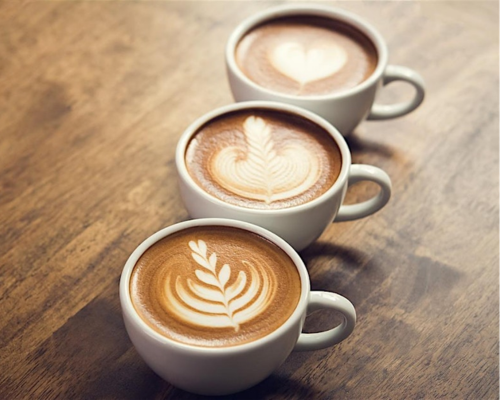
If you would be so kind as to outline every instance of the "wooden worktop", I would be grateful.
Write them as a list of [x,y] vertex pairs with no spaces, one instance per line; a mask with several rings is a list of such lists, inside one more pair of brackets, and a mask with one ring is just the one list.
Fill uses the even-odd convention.
[[[155,375],[138,356],[124,329],[118,298],[118,281],[126,258],[143,239],[161,228],[189,218],[177,190],[173,150],[180,135],[194,119],[215,108],[233,102],[225,74],[223,55],[226,38],[239,21],[278,2],[214,2],[12,1],[0,1],[0,399],[194,399],[199,397],[176,389]],[[408,66],[420,72],[427,84],[427,96],[419,110],[396,120],[363,123],[348,140],[355,162],[375,165],[386,170],[393,180],[393,197],[383,211],[363,220],[333,224],[318,241],[301,253],[311,275],[312,289],[335,291],[354,302],[359,320],[352,337],[328,350],[294,354],[267,380],[232,399],[498,399],[499,267],[498,195],[499,147],[498,2],[342,2],[333,4],[355,12],[372,22],[387,40],[391,63]],[[392,102],[409,97],[412,91],[402,83],[385,88],[379,101]],[[308,331],[327,327],[331,313],[315,313],[306,323]],[[374,187],[360,184],[349,189],[348,201],[364,199]]]

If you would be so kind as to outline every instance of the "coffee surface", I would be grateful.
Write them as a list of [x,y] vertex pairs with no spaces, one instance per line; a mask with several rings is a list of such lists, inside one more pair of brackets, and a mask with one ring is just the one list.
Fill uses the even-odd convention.
[[304,16],[277,19],[258,26],[246,34],[237,45],[235,57],[240,70],[251,80],[262,87],[285,94],[300,96],[325,95],[353,88],[365,80],[374,72],[378,61],[376,49],[371,41],[362,33],[353,27],[342,22],[320,17],[309,17]]
[[205,347],[227,347],[254,341],[274,331],[285,322],[297,306],[301,291],[301,282],[299,274],[293,262],[283,250],[263,237],[237,228],[217,226],[192,227],[173,234],[157,242],[142,255],[133,270],[130,283],[130,291],[133,304],[140,317],[153,329],[165,337],[186,344]]
[[232,112],[209,121],[194,134],[188,145],[185,156],[187,169],[194,181],[207,193],[227,203],[247,208],[264,209],[275,209],[288,208],[309,202],[326,192],[336,180],[340,172],[342,160],[340,151],[334,139],[322,128],[304,118],[289,113],[259,109]]

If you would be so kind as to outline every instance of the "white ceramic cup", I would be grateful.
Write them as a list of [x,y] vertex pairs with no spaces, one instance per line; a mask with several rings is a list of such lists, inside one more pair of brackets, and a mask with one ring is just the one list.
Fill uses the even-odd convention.
[[[323,349],[340,342],[349,336],[353,330],[356,322],[356,312],[350,301],[339,295],[329,292],[311,291],[309,277],[304,263],[295,251],[284,241],[274,234],[262,228],[245,222],[223,219],[198,219],[179,223],[155,233],[139,245],[126,262],[121,276],[120,287],[120,299],[124,321],[129,336],[137,351],[148,365],[160,376],[175,386],[194,393],[209,395],[223,395],[237,392],[253,386],[267,377],[282,364],[293,350],[302,351]],[[269,240],[281,248],[295,264],[301,280],[301,292],[297,306],[285,323],[269,334],[252,342],[225,348],[212,348],[189,345],[174,341],[158,333],[146,324],[137,313],[132,303],[129,289],[131,274],[136,263],[142,254],[157,241],[178,231],[197,226],[229,226],[255,233]],[[343,316],[343,322],[334,328],[318,333],[302,333],[302,329],[307,313],[320,309],[334,310]]]
[[[402,116],[416,109],[423,101],[425,92],[423,79],[418,73],[406,67],[393,65],[388,65],[388,51],[387,46],[383,38],[374,27],[356,15],[340,9],[322,5],[300,5],[291,4],[271,8],[250,17],[239,24],[228,38],[225,54],[226,65],[229,83],[234,97],[236,101],[243,101],[262,100],[283,102],[301,107],[314,112],[331,122],[343,135],[349,134],[362,121],[366,118],[370,120],[383,120]],[[241,39],[253,28],[263,23],[278,18],[291,16],[319,16],[342,21],[356,28],[367,36],[373,43],[378,53],[378,63],[374,72],[368,79],[351,89],[327,95],[309,96],[297,96],[284,94],[259,86],[248,78],[239,68],[235,59],[236,48]],[[394,81],[404,81],[415,87],[415,93],[412,99],[408,101],[391,105],[374,104],[376,93],[382,86]]]
[[[351,154],[343,136],[326,120],[310,112],[288,104],[262,102],[241,102],[219,108],[203,116],[190,125],[179,139],[176,151],[176,162],[181,196],[190,216],[194,218],[219,217],[246,221],[263,227],[282,237],[298,251],[302,250],[319,237],[332,221],[347,221],[362,218],[372,214],[384,207],[390,198],[392,188],[389,176],[382,170],[376,167],[362,164],[351,164]],[[325,193],[313,200],[301,205],[282,209],[266,210],[248,208],[226,203],[208,193],[198,186],[188,172],[185,159],[186,148],[191,138],[201,126],[216,117],[238,110],[250,110],[248,109],[275,110],[285,112],[304,118],[320,126],[333,137],[341,152],[342,164],[339,176],[335,182]],[[342,205],[348,186],[361,181],[372,181],[380,187],[379,193],[372,198],[358,204]]]

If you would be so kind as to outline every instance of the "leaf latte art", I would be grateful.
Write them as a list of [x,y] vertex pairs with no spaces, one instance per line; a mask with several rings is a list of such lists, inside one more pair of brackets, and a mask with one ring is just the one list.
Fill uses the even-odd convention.
[[137,262],[131,277],[130,288],[131,299],[138,314],[149,327],[161,335],[177,342],[204,347],[224,347],[247,343],[265,336],[283,324],[295,309],[301,293],[301,281],[293,260],[280,248],[259,235],[237,228],[210,225],[192,227],[174,233],[160,240],[146,250]]
[[266,210],[289,208],[312,201],[330,189],[339,176],[342,165],[342,158],[339,147],[329,132],[322,127],[294,113],[255,107],[226,113],[212,119],[199,127],[188,143],[185,153],[185,164],[188,172],[194,183],[208,194],[226,203],[246,208]]
[[295,143],[290,144],[278,149],[273,140],[272,129],[263,118],[251,116],[244,121],[243,130],[247,147],[233,146],[226,147],[213,156],[211,165],[213,178],[219,185],[231,192],[246,198],[263,201],[268,204],[278,200],[286,199],[297,196],[306,191],[316,183],[320,175],[320,165],[317,156],[307,148]]
[[[261,314],[269,305],[276,287],[276,283],[272,275],[263,273],[259,264],[254,265],[246,260],[239,261],[248,267],[249,275],[241,269],[232,283],[228,284],[232,276],[232,270],[230,264],[225,264],[218,268],[217,263],[217,255],[214,251],[209,257],[206,243],[202,240],[188,242],[192,251],[191,256],[200,268],[195,270],[195,274],[184,283],[182,278],[178,276],[174,278],[172,274],[168,275],[165,287],[165,293],[169,310],[179,318],[195,325],[214,328],[232,327],[237,332],[240,328],[240,324],[251,320]],[[171,285],[171,279],[175,279],[175,285]],[[171,288],[175,287],[175,293]]]

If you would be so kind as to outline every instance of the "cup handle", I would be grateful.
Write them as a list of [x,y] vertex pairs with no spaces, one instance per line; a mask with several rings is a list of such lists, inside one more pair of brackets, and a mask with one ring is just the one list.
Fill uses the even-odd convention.
[[319,291],[312,291],[310,295],[307,312],[312,312],[319,309],[331,309],[341,313],[345,320],[338,326],[329,330],[317,333],[301,333],[293,351],[307,351],[323,349],[339,343],[348,337],[354,329],[356,322],[356,314],[355,309],[351,302],[345,298],[335,293]]
[[416,72],[406,67],[392,65],[388,65],[384,73],[383,80],[383,84],[384,86],[394,81],[400,80],[410,83],[416,90],[414,97],[408,101],[390,105],[374,104],[367,118],[369,120],[381,120],[399,117],[409,113],[418,107],[422,102],[425,96],[424,81],[422,77]]
[[338,222],[354,220],[368,216],[376,212],[385,206],[391,197],[392,187],[390,177],[382,170],[376,167],[362,164],[355,164],[350,167],[348,182],[349,186],[361,181],[370,181],[379,185],[380,189],[379,193],[370,199],[360,203],[351,205],[342,205],[339,210],[334,222]]

